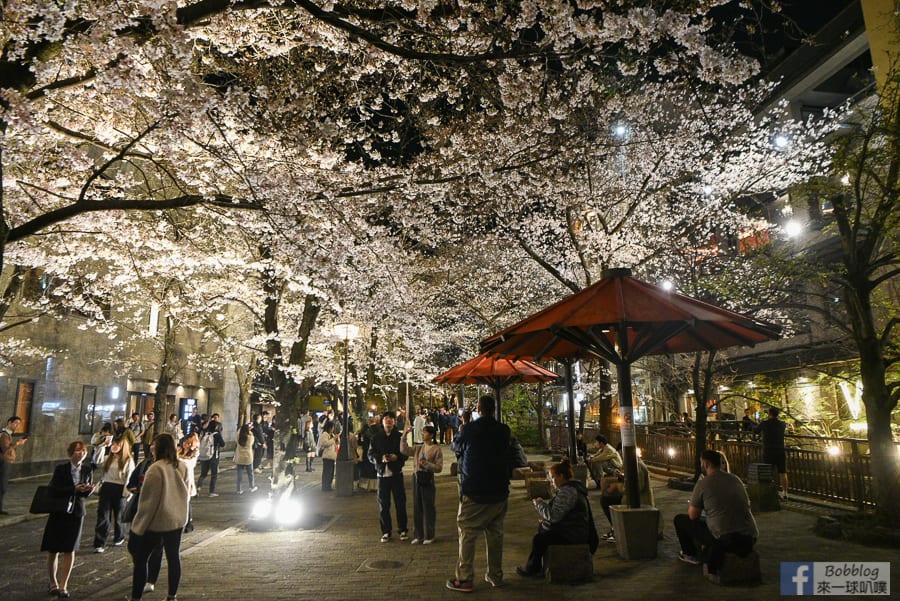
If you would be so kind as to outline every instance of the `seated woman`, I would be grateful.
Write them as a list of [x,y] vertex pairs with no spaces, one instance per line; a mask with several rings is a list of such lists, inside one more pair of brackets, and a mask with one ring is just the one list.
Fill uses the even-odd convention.
[[573,479],[574,473],[570,462],[567,458],[550,468],[550,475],[557,493],[553,499],[545,501],[539,497],[534,499],[534,505],[541,518],[538,532],[533,538],[530,556],[524,566],[517,566],[516,571],[520,576],[540,576],[544,570],[544,556],[549,545],[572,544],[588,544],[589,534],[594,527],[586,488],[582,482]]

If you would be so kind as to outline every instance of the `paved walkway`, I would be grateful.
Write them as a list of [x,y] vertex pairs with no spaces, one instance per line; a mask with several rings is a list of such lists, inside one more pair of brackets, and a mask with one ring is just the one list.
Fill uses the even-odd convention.
[[[220,473],[218,498],[198,497],[193,505],[196,531],[185,536],[183,548],[183,575],[178,597],[184,600],[262,601],[335,599],[343,601],[455,600],[465,595],[445,589],[444,582],[453,575],[457,551],[455,524],[456,484],[448,469],[437,478],[437,542],[431,546],[415,546],[397,541],[380,544],[375,494],[361,491],[346,499],[318,491],[319,472],[299,474],[297,481],[303,506],[329,517],[318,530],[251,532],[244,527],[253,500],[266,496],[268,480],[259,477],[259,492],[237,496],[233,468]],[[481,599],[533,601],[559,595],[574,601],[609,597],[617,601],[666,599],[729,600],[766,600],[779,598],[779,561],[891,561],[894,590],[900,587],[900,551],[818,538],[810,532],[814,517],[790,509],[758,515],[761,537],[757,547],[762,557],[763,583],[753,587],[721,587],[703,580],[700,568],[677,561],[678,546],[670,523],[675,511],[685,511],[690,493],[668,489],[662,480],[654,480],[656,499],[665,516],[666,531],[656,560],[626,562],[617,556],[614,545],[603,543],[594,557],[595,581],[573,587],[517,577],[514,567],[525,560],[538,520],[520,481],[513,484],[507,520],[503,563],[508,585],[497,589],[478,579],[473,595]],[[13,481],[6,506],[13,515],[0,519],[0,599],[7,601],[46,599],[45,556],[38,551],[45,518],[26,514],[35,487],[47,477]],[[94,554],[91,547],[95,513],[91,504],[70,587],[73,599],[122,600],[130,592],[131,560],[125,548],[110,548],[105,554]],[[600,533],[608,529],[597,491],[590,492]],[[479,545],[476,557],[476,573],[484,573],[484,549]],[[165,599],[165,585],[143,597],[153,601]],[[445,463],[448,467],[453,455],[445,448]],[[376,570],[366,567],[376,561]],[[165,565],[160,580],[165,581]]]

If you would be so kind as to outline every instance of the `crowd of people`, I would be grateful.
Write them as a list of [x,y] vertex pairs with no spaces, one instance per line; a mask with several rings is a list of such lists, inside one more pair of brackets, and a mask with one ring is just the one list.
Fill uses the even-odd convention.
[[[175,414],[156,428],[138,417],[104,424],[88,444],[75,440],[67,447],[68,461],[55,467],[49,487],[52,496],[69,500],[65,509],[49,514],[40,548],[48,554],[49,594],[66,599],[76,551],[80,545],[85,513],[84,499],[92,494],[98,497],[93,545],[96,553],[104,553],[108,545],[127,545],[134,561],[131,600],[155,589],[164,556],[168,566],[168,600],[176,599],[181,571],[179,552],[183,533],[192,531],[191,502],[209,477],[208,495],[215,498],[221,451],[225,444],[218,414],[193,417],[183,426]],[[348,430],[349,458],[357,464],[353,475],[363,489],[374,481],[382,544],[398,540],[429,546],[436,538],[435,475],[443,471],[442,436],[434,415],[458,415],[459,423],[449,418],[443,422],[458,464],[459,505],[456,513],[459,553],[455,573],[446,583],[448,589],[467,592],[474,589],[474,557],[477,540],[483,536],[487,551],[485,581],[493,587],[504,585],[502,566],[504,522],[507,511],[511,470],[526,459],[507,426],[495,419],[495,400],[485,395],[471,412],[417,410],[413,419],[390,411],[371,417],[359,431]],[[573,463],[568,457],[550,467],[549,474],[555,493],[550,499],[532,499],[540,520],[528,557],[515,571],[524,578],[544,574],[547,548],[555,544],[589,544],[592,554],[600,540],[616,541],[609,507],[626,503],[622,456],[603,435],[597,435],[590,448],[583,438],[576,440],[577,463],[583,462],[601,494],[601,506],[611,528],[607,534],[598,538],[586,483],[575,478]],[[707,449],[700,458],[704,476],[693,490],[688,513],[673,518],[683,562],[704,564],[714,574],[727,551],[744,556],[753,549],[758,533],[743,483],[724,468],[721,454]],[[285,451],[311,472],[316,456],[322,458],[322,491],[331,491],[343,417],[327,411],[316,417],[304,411]],[[259,414],[239,428],[234,456],[238,494],[257,491],[254,474],[275,444],[268,434],[275,431],[268,416]],[[12,417],[0,434],[0,451],[10,457],[24,441],[11,438],[18,425]],[[642,505],[654,505],[648,469],[638,458],[638,479]],[[412,460],[412,535],[408,518],[404,465]],[[760,431],[777,441],[778,425],[761,425]],[[778,454],[770,452],[766,461],[780,462]],[[200,464],[200,476],[195,482],[195,467]]]

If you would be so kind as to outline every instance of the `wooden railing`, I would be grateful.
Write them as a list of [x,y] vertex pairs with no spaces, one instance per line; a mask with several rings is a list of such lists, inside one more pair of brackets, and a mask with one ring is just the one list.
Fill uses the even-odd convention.
[[[871,469],[867,441],[852,439],[826,439],[804,436],[786,436],[786,459],[789,478],[789,491],[801,495],[854,506],[861,511],[873,506]],[[636,426],[636,442],[645,463],[678,472],[694,473],[694,437],[692,433],[676,426]],[[730,471],[745,479],[751,463],[762,463],[762,446],[752,433],[731,430],[722,430],[711,424],[707,447],[723,452],[729,463]],[[553,424],[549,426],[551,450],[562,451],[567,448],[567,434],[563,425]],[[596,424],[585,424],[584,439],[590,446],[600,429]],[[620,441],[618,429],[604,433],[614,446]],[[840,450],[837,454],[828,453],[829,446]]]

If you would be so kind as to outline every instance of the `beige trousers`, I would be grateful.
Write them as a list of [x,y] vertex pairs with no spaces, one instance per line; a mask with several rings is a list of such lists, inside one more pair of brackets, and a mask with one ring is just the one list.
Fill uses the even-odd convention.
[[498,503],[484,504],[476,503],[463,495],[459,505],[457,520],[459,540],[459,555],[455,578],[461,581],[474,579],[474,564],[475,548],[478,535],[483,533],[486,545],[487,561],[487,576],[496,583],[503,580],[502,561],[504,521],[508,506],[507,500]]

